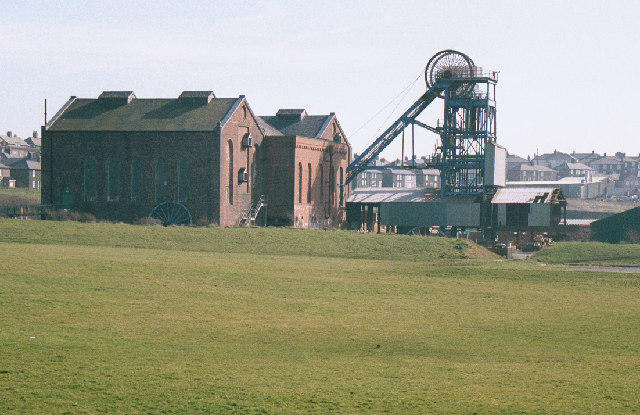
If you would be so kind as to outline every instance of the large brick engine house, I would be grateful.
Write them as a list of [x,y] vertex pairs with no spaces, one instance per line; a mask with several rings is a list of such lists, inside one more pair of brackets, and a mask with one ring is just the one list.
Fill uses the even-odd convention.
[[96,99],[71,98],[42,129],[42,203],[70,207],[105,219],[132,222],[148,215],[154,208],[167,203],[174,203],[187,209],[194,223],[216,223],[222,226],[235,226],[245,221],[258,201],[267,201],[264,208],[256,211],[255,222],[307,227],[320,226],[338,226],[344,219],[344,205],[346,200],[345,171],[351,156],[351,148],[334,114],[319,116],[308,115],[305,110],[281,110],[273,117],[254,115],[245,97],[219,99],[210,91],[186,91],[173,99],[138,99],[132,91],[105,91]]

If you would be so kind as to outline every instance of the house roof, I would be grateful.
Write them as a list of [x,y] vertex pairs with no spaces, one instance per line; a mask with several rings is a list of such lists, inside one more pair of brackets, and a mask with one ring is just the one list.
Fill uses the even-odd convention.
[[404,175],[416,175],[416,171],[415,170],[407,169],[394,168],[391,168],[383,170],[383,172],[390,172],[391,174]]
[[[305,137],[318,138],[323,134],[329,123],[335,116],[334,114],[324,115],[306,115],[306,111],[302,110],[279,110],[278,113],[281,116],[260,116],[261,120],[268,126],[268,130],[272,133],[267,133],[267,129],[265,129],[265,135],[274,135],[301,136]],[[289,113],[291,111],[305,111],[300,117],[296,117]],[[284,113],[281,111],[289,111]]]
[[564,160],[572,160],[573,158],[570,154],[554,151],[556,152],[550,153],[545,153],[534,157],[534,160],[538,159],[543,160],[561,159]]
[[506,158],[507,163],[526,163],[529,161],[528,160],[519,156],[512,154],[508,154]]
[[547,166],[539,165],[533,165],[523,164],[519,166],[520,171],[521,170],[532,171],[556,171]]
[[568,169],[575,170],[591,170],[591,167],[588,166],[582,163],[566,163]]
[[34,146],[41,147],[41,138],[39,137],[29,137],[24,141],[28,144]]
[[[47,129],[51,131],[212,131],[244,97],[238,98],[213,98],[206,104],[197,106],[185,104],[178,99],[141,99],[133,98],[128,104],[123,101],[119,101],[114,104],[104,99],[71,99],[54,118]],[[122,97],[114,92],[107,91],[102,94],[108,94],[108,98],[120,98]],[[135,96],[132,92],[128,97]]]
[[559,189],[552,187],[507,187],[498,189],[498,190],[494,196],[491,203],[496,204],[523,203],[550,203],[555,192],[559,191]]
[[591,162],[591,165],[610,164],[622,164],[622,161],[614,157],[610,156],[605,156]]
[[41,164],[40,162],[23,158],[16,158],[14,159],[6,159],[4,162],[10,169],[15,170],[41,170]]
[[9,145],[20,146],[27,146],[27,143],[22,139],[21,138],[14,135],[10,136],[4,134],[0,134],[0,142],[4,142]]

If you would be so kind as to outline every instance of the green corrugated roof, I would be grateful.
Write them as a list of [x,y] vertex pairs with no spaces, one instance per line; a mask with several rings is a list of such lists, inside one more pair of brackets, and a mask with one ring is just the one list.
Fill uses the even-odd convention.
[[54,131],[212,131],[228,112],[238,98],[214,98],[206,105],[191,105],[180,102],[176,99],[133,99],[129,104],[115,105],[96,99],[76,99],[70,106],[48,129]]

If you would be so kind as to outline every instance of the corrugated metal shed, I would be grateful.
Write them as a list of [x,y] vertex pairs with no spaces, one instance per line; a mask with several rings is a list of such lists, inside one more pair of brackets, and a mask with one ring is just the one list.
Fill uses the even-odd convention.
[[359,188],[353,190],[347,200],[347,202],[358,203],[370,203],[393,202],[425,202],[434,198],[432,194],[428,195],[424,188]]
[[519,187],[517,188],[502,188],[497,191],[492,200],[492,204],[530,203],[550,203],[554,188],[552,187],[539,187],[531,188]]

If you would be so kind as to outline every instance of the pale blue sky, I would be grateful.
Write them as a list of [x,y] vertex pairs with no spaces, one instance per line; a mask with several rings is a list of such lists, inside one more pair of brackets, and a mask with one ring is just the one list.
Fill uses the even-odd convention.
[[[640,89],[637,74],[640,64],[640,1],[630,1],[321,1],[195,1],[180,3],[129,1],[1,1],[3,28],[0,32],[0,131],[12,130],[25,138],[43,123],[43,101],[47,97],[50,117],[72,95],[95,98],[103,90],[134,90],[138,97],[176,97],[183,90],[213,90],[219,98],[246,95],[255,114],[272,115],[280,108],[305,108],[312,114],[336,113],[356,153],[426,90],[421,76],[399,104],[395,101],[357,133],[353,133],[421,74],[428,59],[439,50],[451,48],[469,54],[478,66],[501,71],[497,89],[498,141],[514,154],[527,155],[537,150],[620,152],[637,155],[640,151],[640,112],[637,105]],[[431,153],[437,137],[430,133],[417,136],[419,154]],[[442,115],[440,105],[426,112],[422,120],[431,123]],[[400,156],[397,143],[384,154],[388,157]]]

